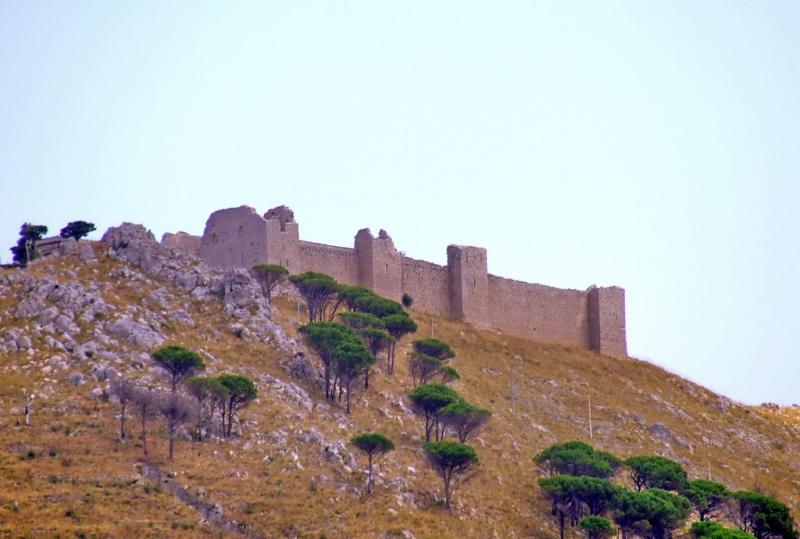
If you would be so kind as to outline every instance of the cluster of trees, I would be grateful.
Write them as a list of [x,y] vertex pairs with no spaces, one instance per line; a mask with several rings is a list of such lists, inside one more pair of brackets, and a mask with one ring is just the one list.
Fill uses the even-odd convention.
[[365,389],[369,387],[370,370],[381,353],[386,352],[387,373],[393,374],[396,342],[405,335],[416,331],[417,326],[400,303],[379,296],[364,287],[341,285],[328,275],[317,272],[307,272],[289,277],[289,281],[293,283],[308,305],[309,323],[299,328],[307,342],[320,358],[323,365],[326,398],[332,400],[345,398],[346,413],[350,413],[351,395],[357,380],[363,376]]
[[[43,238],[48,231],[48,227],[43,225],[36,225],[24,222],[21,226],[17,243],[9,249],[11,250],[14,263],[24,267],[31,261],[38,257],[36,247],[36,243]],[[95,230],[95,224],[84,221],[72,221],[60,230],[60,237],[65,238],[72,237],[77,241],[84,237]]]
[[[674,530],[683,527],[694,510],[700,520],[690,528],[695,538],[717,539],[768,538],[797,539],[798,535],[787,507],[766,494],[747,491],[729,492],[723,484],[703,479],[689,480],[686,472],[680,464],[661,456],[639,455],[623,461],[608,452],[599,451],[587,444],[575,441],[552,445],[534,458],[548,476],[539,480],[540,487],[551,502],[553,515],[558,519],[562,539],[566,523],[579,527],[591,539],[616,535],[612,521],[618,526],[623,538],[633,536],[651,539],[669,539]],[[630,490],[611,481],[620,469],[627,469],[635,489]],[[738,526],[739,530],[728,529],[710,519],[719,517],[724,510]]]
[[409,392],[408,396],[412,404],[413,411],[424,420],[425,442],[430,443],[432,437],[436,442],[444,439],[448,432],[453,434],[461,443],[465,443],[469,437],[489,420],[491,412],[468,403],[452,388],[440,383],[428,383],[416,387]]
[[[452,495],[456,482],[464,479],[465,474],[478,466],[479,460],[473,448],[466,444],[451,440],[440,440],[440,441],[424,444],[424,450],[428,461],[443,480],[446,508],[451,509]],[[384,435],[376,432],[368,432],[356,436],[351,439],[351,443],[368,456],[368,492],[372,492],[372,475],[373,463],[376,458],[396,448],[392,441]]]
[[25,223],[20,227],[19,238],[16,245],[11,247],[10,249],[14,263],[24,267],[29,262],[38,257],[36,249],[36,242],[44,237],[48,230],[48,227],[41,225],[34,225],[29,223]]
[[[175,436],[181,426],[195,423],[195,439],[199,440],[213,432],[215,413],[219,409],[219,434],[230,438],[237,413],[255,399],[257,391],[254,383],[247,377],[231,374],[224,374],[214,377],[195,376],[206,368],[202,359],[197,353],[178,345],[168,345],[154,351],[151,356],[154,362],[163,370],[168,381],[169,391],[163,391],[143,386],[131,379],[117,378],[111,383],[111,391],[119,403],[119,436],[122,441],[128,440],[125,428],[125,422],[129,411],[137,416],[140,422],[142,443],[144,455],[148,456],[147,439],[147,422],[159,416],[163,418],[169,442],[169,459],[173,460]],[[185,386],[188,393],[184,394],[178,390]]]
[[[416,331],[417,325],[403,309],[412,305],[413,299],[405,293],[401,303],[381,297],[364,287],[340,285],[330,276],[317,271],[288,276],[308,306],[309,323],[299,328],[307,342],[320,358],[324,371],[326,399],[341,399],[344,393],[346,412],[350,413],[351,397],[355,382],[363,376],[365,389],[369,386],[369,371],[381,353],[386,352],[387,373],[394,374],[397,341],[405,335]],[[409,362],[414,388],[409,396],[417,413],[425,419],[425,441],[424,450],[428,460],[443,480],[446,506],[450,509],[454,484],[479,463],[475,450],[464,442],[489,419],[491,413],[467,402],[445,383],[459,379],[459,373],[447,364],[455,355],[450,345],[435,339],[414,340]],[[352,445],[366,454],[368,460],[367,481],[368,492],[372,490],[372,469],[374,460],[395,448],[393,442],[381,433],[367,432],[351,438]],[[279,270],[258,267],[265,284],[269,275],[285,274]],[[452,433],[458,440],[446,440],[447,433]],[[430,383],[438,377],[442,383]]]
[[438,377],[445,383],[459,379],[460,375],[455,369],[447,364],[456,355],[449,345],[436,339],[430,338],[412,342],[413,349],[408,355],[409,367],[412,378],[412,382],[415,387],[420,384],[425,384]]
[[[424,419],[425,442],[424,449],[427,459],[443,480],[446,507],[451,508],[452,494],[456,482],[465,478],[466,474],[478,465],[479,460],[473,448],[465,443],[476,431],[490,419],[491,412],[468,403],[453,389],[441,383],[426,383],[413,388],[408,396],[411,401],[414,412]],[[456,439],[446,440],[447,434],[452,434]],[[454,355],[450,349],[449,356]]]

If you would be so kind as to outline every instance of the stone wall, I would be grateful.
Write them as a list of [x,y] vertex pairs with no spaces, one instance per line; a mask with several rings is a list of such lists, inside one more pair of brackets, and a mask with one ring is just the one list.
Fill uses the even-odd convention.
[[463,320],[479,327],[489,327],[514,335],[545,341],[576,345],[612,355],[623,356],[627,354],[625,326],[624,290],[617,287],[600,288],[592,287],[585,291],[563,289],[512,280],[488,274],[487,251],[481,247],[451,245],[447,249],[448,263],[446,267],[402,256],[396,249],[389,235],[382,229],[376,238],[368,229],[359,230],[354,239],[354,248],[340,247],[300,240],[298,225],[291,210],[285,206],[276,207],[261,216],[250,206],[215,211],[208,219],[198,254],[213,266],[249,268],[260,263],[283,264],[292,274],[311,270],[327,273],[342,283],[367,287],[388,298],[399,301],[404,292],[412,295],[415,309],[435,315]]
[[352,285],[359,284],[359,265],[356,255],[356,250],[352,249],[304,241],[301,241],[299,246],[300,258],[302,262],[302,267],[292,273],[299,273],[305,271],[315,271],[325,273],[330,275],[340,282]]
[[425,312],[444,317],[451,316],[450,306],[449,273],[447,268],[425,261],[418,260],[402,256],[401,262],[402,280],[402,292],[410,294],[413,299],[413,307]]
[[164,233],[160,243],[165,246],[179,249],[188,254],[197,255],[200,249],[202,237],[191,235],[182,231],[175,233]]
[[539,284],[528,283],[489,275],[488,282],[489,309],[491,326],[515,335],[528,337],[538,340],[589,347],[588,302],[587,293],[582,291],[556,288]]

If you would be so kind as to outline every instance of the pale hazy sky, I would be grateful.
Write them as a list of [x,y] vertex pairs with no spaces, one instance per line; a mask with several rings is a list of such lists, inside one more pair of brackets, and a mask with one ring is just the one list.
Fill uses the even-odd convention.
[[490,273],[569,288],[616,284],[626,288],[629,351],[732,397],[747,402],[799,402],[800,217],[800,1],[467,2],[42,2],[0,0],[0,258],[7,263],[21,221],[47,224],[53,232],[74,218],[94,221],[101,231],[124,220],[147,224],[156,234],[182,229],[199,235],[211,210],[248,203],[262,212],[281,203],[293,207],[304,239],[350,246],[359,227],[385,228],[406,254],[444,264],[448,242],[487,247]]

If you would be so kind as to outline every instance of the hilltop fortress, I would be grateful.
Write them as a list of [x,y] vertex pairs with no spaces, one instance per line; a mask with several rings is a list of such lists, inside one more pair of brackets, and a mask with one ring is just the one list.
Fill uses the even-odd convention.
[[162,243],[194,253],[212,266],[249,268],[262,263],[281,264],[293,274],[311,270],[329,274],[342,283],[364,286],[383,296],[399,301],[403,293],[411,294],[415,308],[424,312],[465,321],[481,328],[492,328],[510,334],[536,340],[576,345],[614,356],[627,356],[624,288],[590,286],[586,291],[557,288],[503,278],[488,273],[486,248],[454,245],[447,246],[447,266],[442,266],[400,255],[386,231],[381,230],[376,238],[366,227],[356,232],[353,249],[300,240],[299,227],[291,210],[284,205],[271,209],[262,216],[249,206],[216,210],[208,218],[202,238],[182,233],[164,235]]

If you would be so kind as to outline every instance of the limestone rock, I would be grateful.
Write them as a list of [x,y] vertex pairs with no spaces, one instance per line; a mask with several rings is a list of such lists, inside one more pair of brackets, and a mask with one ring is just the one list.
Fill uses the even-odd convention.
[[55,327],[60,333],[71,336],[75,336],[80,333],[80,329],[70,318],[63,314],[61,314],[55,321]]
[[113,249],[123,249],[128,248],[132,243],[151,242],[155,243],[155,238],[153,234],[143,226],[127,222],[123,222],[120,226],[109,228],[102,237],[101,241]]
[[319,387],[324,387],[324,376],[304,352],[297,352],[290,358],[282,360],[278,363],[293,376],[302,380],[307,380],[312,382]]
[[163,343],[165,339],[161,334],[152,329],[148,326],[135,322],[129,318],[123,317],[107,324],[106,328],[108,332],[117,337],[132,343],[142,348],[151,349]]

